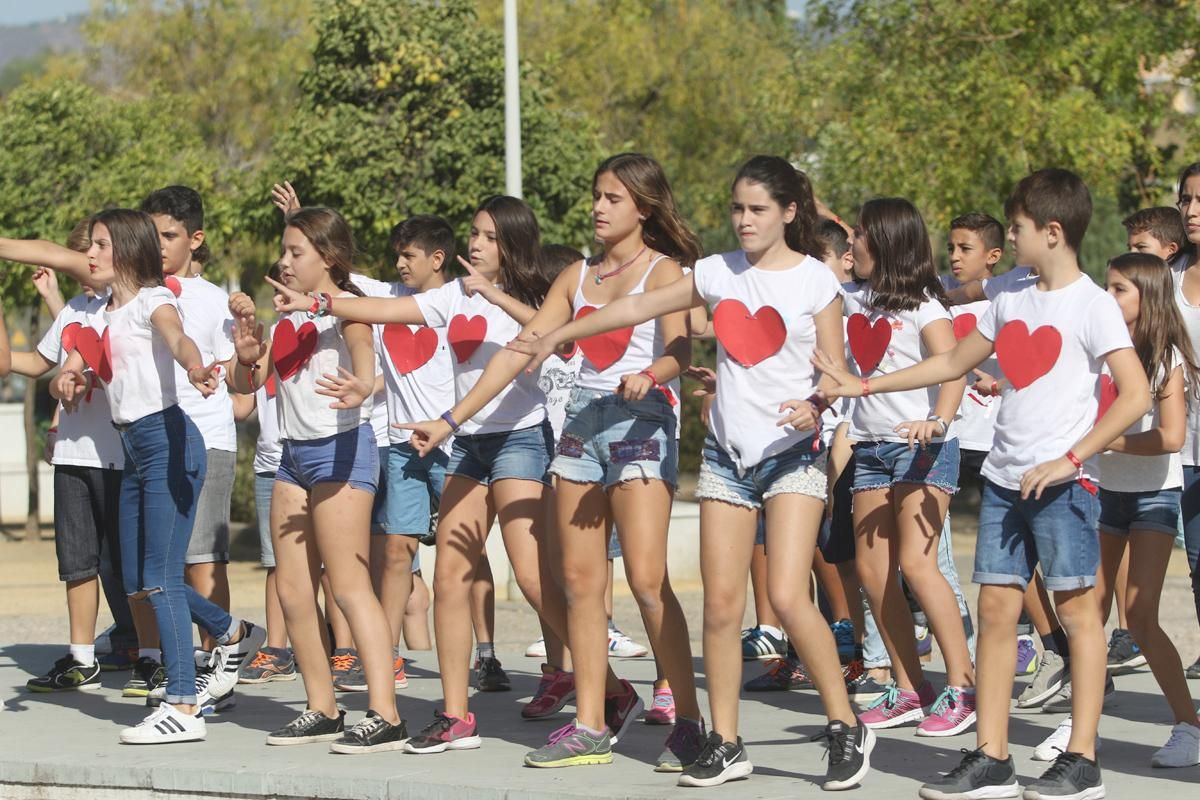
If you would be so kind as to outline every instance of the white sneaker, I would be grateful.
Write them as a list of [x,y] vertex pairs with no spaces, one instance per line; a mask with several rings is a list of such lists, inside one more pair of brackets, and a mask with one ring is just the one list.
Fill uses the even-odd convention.
[[[199,701],[203,705],[206,699],[223,698],[231,692],[237,684],[242,668],[248,667],[253,657],[266,641],[266,630],[247,621],[243,621],[245,632],[241,640],[233,644],[217,646],[213,651],[211,664],[212,674],[204,689],[208,697],[200,697]],[[200,689],[198,676],[198,696]]]
[[529,645],[525,652],[525,657],[544,659],[546,658],[546,648],[544,638],[539,637],[539,639]]
[[618,629],[610,627],[608,633],[608,653],[610,657],[629,658],[645,657],[648,653],[647,648],[635,642],[629,637]]
[[1200,728],[1187,722],[1180,722],[1172,727],[1170,736],[1165,745],[1153,754],[1151,761],[1152,767],[1188,767],[1200,764]]
[[[1032,758],[1037,761],[1052,762],[1061,754],[1066,751],[1072,732],[1072,718],[1068,715],[1046,739],[1041,742],[1035,749]],[[1095,746],[1096,752],[1100,750],[1101,742],[1097,735]]]
[[133,727],[123,729],[120,733],[120,741],[125,744],[155,744],[190,741],[198,741],[206,739],[206,724],[201,716],[193,716],[181,713],[174,705],[163,703],[140,723]]

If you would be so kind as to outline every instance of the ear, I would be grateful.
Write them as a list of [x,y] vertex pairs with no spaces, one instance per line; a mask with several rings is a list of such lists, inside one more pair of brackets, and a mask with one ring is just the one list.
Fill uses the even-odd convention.
[[1174,242],[1169,242],[1165,247],[1167,254],[1167,260],[1174,257],[1178,253],[1179,249],[1178,243]]
[[987,252],[985,261],[989,269],[997,264],[1002,257],[1004,251],[1000,248],[993,248]]
[[1057,221],[1052,221],[1048,222],[1043,231],[1047,238],[1048,245],[1052,247],[1065,243],[1065,236],[1061,224]]
[[444,267],[446,259],[446,251],[438,249],[433,252],[430,256],[433,262],[433,268],[435,272],[441,271]]
[[792,223],[796,218],[798,211],[797,203],[793,202],[783,209],[783,218],[785,225]]
[[190,236],[189,248],[192,253],[199,249],[205,240],[205,234],[203,229],[198,229]]

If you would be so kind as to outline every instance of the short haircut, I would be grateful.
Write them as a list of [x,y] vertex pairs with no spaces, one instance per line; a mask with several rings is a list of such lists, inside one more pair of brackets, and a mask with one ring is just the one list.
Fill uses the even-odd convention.
[[1171,207],[1152,207],[1137,211],[1124,219],[1122,223],[1129,235],[1148,233],[1166,247],[1173,243],[1180,249],[1187,243],[1186,236],[1178,209]]
[[444,264],[454,263],[456,255],[456,246],[454,232],[448,222],[436,215],[415,215],[394,226],[389,234],[389,244],[393,251],[398,254],[400,250],[409,245],[415,245],[429,255],[440,249],[444,254]]
[[552,283],[562,271],[568,267],[585,259],[583,253],[569,246],[561,244],[548,244],[542,248],[542,266],[547,280]]
[[1003,251],[1005,240],[1005,233],[1004,226],[992,216],[979,212],[972,212],[953,219],[950,224],[950,230],[968,230],[978,235],[988,250],[999,249]]
[[186,186],[174,185],[153,192],[143,200],[140,210],[151,215],[168,215],[183,224],[189,235],[204,228],[204,210],[200,195],[194,190]]
[[1091,217],[1093,207],[1090,192],[1081,178],[1066,169],[1048,168],[1031,173],[1019,182],[1006,201],[1004,211],[1009,220],[1019,212],[1029,217],[1039,229],[1044,229],[1050,222],[1057,222],[1062,228],[1067,246],[1078,254]]
[[845,229],[838,223],[831,219],[821,217],[816,226],[815,235],[817,240],[823,248],[824,252],[832,252],[835,257],[840,258],[849,250],[849,236]]

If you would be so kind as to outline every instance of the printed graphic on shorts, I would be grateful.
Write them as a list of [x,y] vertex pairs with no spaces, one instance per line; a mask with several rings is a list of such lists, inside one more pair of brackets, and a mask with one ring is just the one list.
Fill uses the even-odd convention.
[[414,333],[408,324],[391,323],[384,325],[381,338],[383,345],[396,369],[400,374],[409,374],[429,362],[436,352],[438,344],[437,332],[426,326],[420,326]]
[[1001,369],[1015,389],[1020,390],[1030,385],[1049,372],[1057,362],[1062,346],[1061,333],[1051,325],[1043,325],[1030,333],[1025,321],[1015,320],[1005,324],[996,336],[995,349]]
[[583,448],[584,442],[580,437],[570,434],[565,433],[561,436],[556,449],[556,454],[568,457],[581,457],[583,453]]
[[786,325],[778,312],[771,305],[763,306],[752,313],[740,300],[726,299],[718,303],[713,315],[714,332],[728,355],[737,363],[745,367],[751,367],[776,354],[783,346],[787,333]]
[[642,461],[661,461],[660,442],[651,438],[642,440],[624,440],[609,443],[609,450],[610,460],[615,463]]
[[298,330],[288,318],[277,323],[272,343],[272,359],[276,372],[281,379],[286,380],[295,375],[309,360],[315,351],[319,336],[316,326],[311,321],[303,323]]
[[[627,327],[582,339],[577,342],[578,347],[582,350],[586,359],[599,371],[604,371],[619,361],[624,354],[631,340],[634,331],[633,327]],[[576,312],[575,319],[582,319],[598,309],[590,306],[583,306]]]
[[847,319],[847,335],[851,352],[862,376],[868,376],[876,370],[886,352],[891,341],[892,329],[890,322],[886,317],[880,317],[872,324],[865,314],[855,313]]
[[454,351],[459,363],[467,362],[485,340],[487,332],[487,321],[485,317],[478,315],[469,318],[463,314],[459,314],[451,319],[447,332],[447,340]]

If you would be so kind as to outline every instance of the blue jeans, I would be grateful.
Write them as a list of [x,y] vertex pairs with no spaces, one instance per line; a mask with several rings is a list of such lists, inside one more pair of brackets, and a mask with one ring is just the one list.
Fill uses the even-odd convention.
[[202,596],[184,582],[184,563],[194,523],[197,501],[207,468],[204,440],[195,425],[178,406],[172,406],[119,428],[126,459],[120,499],[120,528],[122,567],[126,593],[132,595],[145,590],[155,613],[168,680],[166,702],[176,704],[196,704],[195,667],[192,651],[192,621],[224,643],[237,631],[231,615]]
[[1193,597],[1197,620],[1200,621],[1200,466],[1184,466],[1184,490],[1181,503],[1184,532],[1184,540],[1190,572]]

